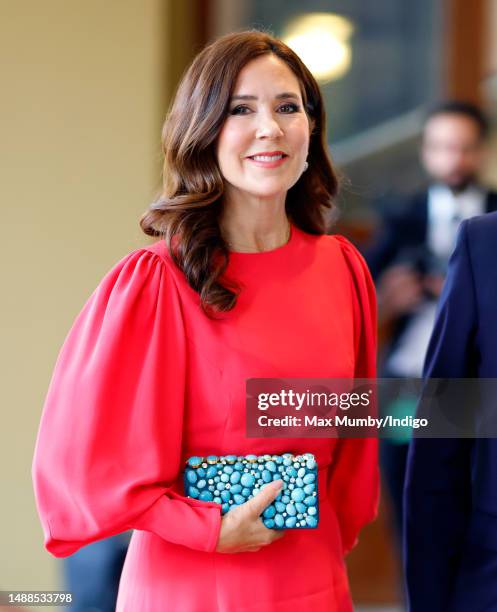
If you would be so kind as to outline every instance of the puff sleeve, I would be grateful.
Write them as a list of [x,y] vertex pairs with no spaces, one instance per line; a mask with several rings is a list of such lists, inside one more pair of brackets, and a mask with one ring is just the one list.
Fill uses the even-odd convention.
[[[329,474],[328,491],[340,526],[344,554],[350,551],[356,543],[362,527],[376,517],[378,507],[379,493],[378,438],[343,438],[338,440],[334,453],[333,464]],[[377,338],[376,297],[374,285],[364,259],[348,240],[341,236],[335,236],[339,244],[350,274],[352,286],[352,308],[354,313],[355,331],[355,378],[376,378],[376,350]]]
[[180,474],[185,378],[186,347],[178,293],[173,276],[165,261],[153,251],[142,248],[127,255],[106,274],[77,317],[59,353],[46,398],[36,443],[32,469],[36,502],[44,532],[46,549],[56,557],[66,557],[88,543],[131,529],[150,531],[170,542],[205,551],[215,551],[221,519],[220,505],[184,497],[170,488]]

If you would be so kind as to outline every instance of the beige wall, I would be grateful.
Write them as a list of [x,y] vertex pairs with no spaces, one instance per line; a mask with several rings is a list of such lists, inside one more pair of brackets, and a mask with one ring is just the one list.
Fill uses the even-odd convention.
[[169,3],[165,0],[44,0],[0,0],[0,46],[2,95],[0,129],[2,231],[1,248],[3,290],[1,304],[2,439],[0,461],[2,496],[0,563],[0,589],[47,589],[56,587],[60,564],[43,549],[41,528],[35,511],[30,471],[36,432],[50,376],[59,348],[75,316],[104,273],[127,252],[150,241],[139,229],[137,219],[153,196],[160,181],[160,129],[168,86],[167,29]]
[[492,121],[493,127],[490,137],[487,157],[483,174],[483,178],[486,183],[490,184],[493,188],[497,188],[497,0],[486,0],[485,7],[486,14],[485,18],[484,39],[484,90],[485,108]]
[[484,51],[485,55],[484,62],[484,67],[485,75],[487,76],[493,73],[497,72],[497,0],[486,0],[485,5],[485,11],[486,15],[484,33],[485,31],[484,46]]

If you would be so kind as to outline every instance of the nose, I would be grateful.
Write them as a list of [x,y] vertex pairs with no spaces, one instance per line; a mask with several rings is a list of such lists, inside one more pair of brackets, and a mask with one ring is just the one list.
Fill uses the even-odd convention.
[[257,126],[256,133],[256,138],[273,138],[278,137],[283,135],[283,131],[279,124],[271,113],[259,113]]

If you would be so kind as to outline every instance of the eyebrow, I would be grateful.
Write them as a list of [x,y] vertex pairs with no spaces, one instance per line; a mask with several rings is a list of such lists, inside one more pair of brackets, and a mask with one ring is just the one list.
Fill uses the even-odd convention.
[[[298,95],[292,92],[283,92],[275,96],[275,99],[299,99]],[[231,97],[231,100],[258,100],[257,96],[251,95],[235,95]]]

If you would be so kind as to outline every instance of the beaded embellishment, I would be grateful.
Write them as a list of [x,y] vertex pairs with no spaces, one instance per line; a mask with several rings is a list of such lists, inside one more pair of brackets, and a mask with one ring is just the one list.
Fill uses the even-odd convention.
[[194,456],[187,459],[184,474],[185,495],[192,498],[221,504],[222,514],[252,498],[266,485],[275,480],[283,480],[283,488],[277,498],[263,511],[262,520],[267,528],[278,529],[316,528],[319,520],[317,463],[313,454],[307,453],[300,455],[286,453],[282,455],[233,455],[200,457]]

